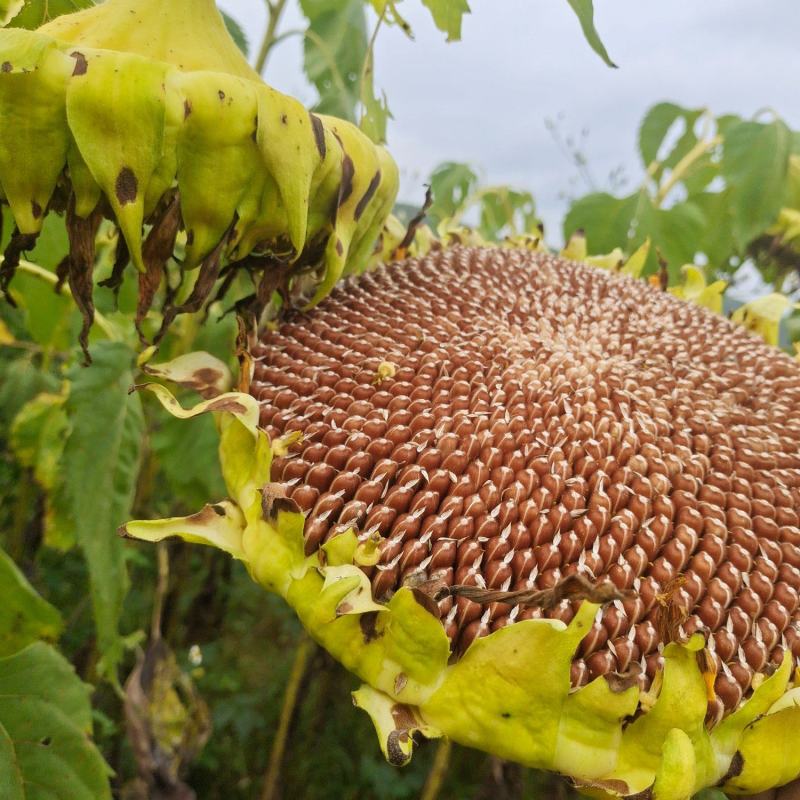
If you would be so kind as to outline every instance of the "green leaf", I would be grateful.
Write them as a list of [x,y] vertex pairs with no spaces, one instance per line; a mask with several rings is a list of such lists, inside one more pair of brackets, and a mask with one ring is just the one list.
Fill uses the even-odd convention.
[[675,122],[684,114],[684,109],[676,104],[668,102],[662,102],[649,109],[642,122],[639,132],[639,149],[645,169],[657,158],[658,152],[666,135]]
[[92,720],[89,699],[90,687],[80,681],[70,664],[56,651],[40,641],[12,656],[0,659],[0,785],[3,797],[24,800],[105,800],[111,797],[109,778],[111,772],[91,740]]
[[591,47],[602,59],[609,67],[616,68],[617,66],[610,58],[598,34],[594,24],[594,17],[593,0],[567,0],[570,6],[578,17],[582,30],[587,41]]
[[461,207],[472,192],[478,181],[477,175],[467,164],[455,162],[445,162],[437,167],[431,175],[430,182],[433,198],[433,204],[429,212],[429,216],[433,223],[437,224],[443,219],[454,215]]
[[360,99],[360,87],[361,75],[368,48],[365,11],[362,0],[300,0],[301,9],[309,22],[304,45],[304,69],[309,79],[318,91],[319,101],[314,109],[319,112],[336,116],[355,122],[356,107]]
[[424,6],[429,10],[438,29],[447,34],[447,42],[459,41],[461,37],[462,20],[464,15],[470,13],[470,9],[467,0],[422,0]]
[[731,189],[726,189],[721,192],[705,192],[691,196],[691,201],[704,213],[706,225],[697,243],[697,250],[704,253],[708,259],[710,280],[715,279],[720,271],[724,271],[728,268],[731,257],[735,254],[736,248],[733,232],[733,220],[730,197]]
[[706,219],[702,210],[692,202],[679,203],[668,209],[655,208],[648,198],[643,198],[639,205],[634,236],[631,247],[637,247],[649,236],[653,246],[645,271],[651,272],[655,269],[656,261],[655,249],[659,250],[668,263],[670,283],[679,283],[681,279],[681,267],[686,263],[692,263],[706,225]]
[[[639,149],[646,169],[656,160],[666,137],[676,122],[682,121],[684,125],[683,132],[668,154],[663,155],[661,167],[673,168],[698,142],[694,128],[704,109],[687,109],[672,103],[660,103],[650,109],[643,120],[639,133]],[[662,170],[658,170],[655,177],[659,178]]]
[[498,187],[482,193],[479,231],[484,238],[499,241],[504,235],[528,233],[533,231],[538,222],[535,211],[535,203],[531,193],[512,190],[507,187]]
[[56,640],[59,635],[63,624],[59,611],[39,595],[13,561],[4,551],[0,548],[0,657],[15,653],[38,639]]
[[91,0],[27,0],[21,11],[9,22],[9,27],[14,27],[30,29],[34,29],[59,16],[88,8],[95,4]]
[[769,123],[741,122],[731,127],[725,136],[722,163],[722,174],[732,190],[731,200],[733,209],[734,233],[738,245],[742,249],[774,221],[784,200],[788,181],[788,170],[791,141],[791,132],[780,119]]
[[14,419],[11,430],[11,447],[21,465],[32,470],[37,483],[45,490],[44,540],[47,545],[65,551],[75,545],[74,525],[70,518],[70,511],[66,503],[61,460],[69,430],[69,422],[65,409],[66,395],[43,392],[22,407]]
[[0,785],[3,789],[7,800],[25,800],[24,781],[16,760],[13,740],[0,722]]
[[37,367],[32,357],[25,355],[20,358],[5,360],[0,350],[0,427],[9,426],[20,409],[31,399],[43,391],[55,391],[58,387],[58,381],[52,376]]
[[176,502],[182,504],[187,511],[201,507],[212,498],[221,497],[226,494],[218,459],[219,435],[210,414],[187,420],[179,420],[166,412],[159,406],[155,413],[157,420],[157,428],[152,437],[151,446],[164,480],[163,488],[168,495],[166,499],[173,509]]
[[385,143],[386,139],[388,121],[391,116],[385,92],[380,98],[376,96],[374,85],[374,52],[370,49],[366,56],[363,84],[361,88],[361,99],[363,106],[363,111],[360,123],[361,130],[375,142],[379,144]]
[[66,406],[72,430],[65,446],[64,469],[67,499],[78,543],[83,550],[89,567],[91,594],[99,648],[104,660],[104,667],[113,679],[122,648],[118,624],[128,586],[122,542],[115,531],[129,516],[138,476],[144,422],[139,395],[127,393],[133,381],[131,370],[133,352],[120,343],[98,342],[93,349],[94,365],[90,368],[75,367],[70,373],[72,385]]
[[11,431],[11,446],[21,464],[26,467],[33,469],[34,476],[41,486],[46,489],[52,488],[59,476],[59,464],[69,426],[64,406],[65,396],[48,393],[42,393],[22,407],[13,421]]
[[581,229],[585,232],[589,251],[593,254],[607,253],[618,246],[625,250],[628,246],[632,223],[639,200],[639,193],[622,198],[617,198],[607,193],[593,193],[579,199],[572,204],[563,223],[564,241],[568,241],[573,232]]
[[0,0],[0,27],[5,26],[20,10],[23,4],[23,0]]
[[226,27],[231,37],[245,56],[249,56],[249,43],[246,35],[240,24],[232,17],[223,11],[220,11]]

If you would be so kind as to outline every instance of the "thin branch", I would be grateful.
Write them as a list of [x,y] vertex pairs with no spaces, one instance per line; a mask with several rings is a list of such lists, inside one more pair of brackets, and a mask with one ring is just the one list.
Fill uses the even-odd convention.
[[285,8],[287,0],[275,0],[275,2],[271,2],[267,0],[268,16],[268,22],[264,37],[261,44],[254,68],[261,75],[263,72],[269,55],[272,49],[278,43],[277,29],[279,22]]
[[169,585],[169,556],[166,544],[163,542],[159,542],[156,549],[158,570],[156,588],[151,620],[151,639],[155,641],[162,638],[162,620],[164,603]]
[[421,794],[420,800],[437,800],[447,774],[452,750],[452,744],[450,739],[444,737],[440,741],[436,751],[435,757]]
[[[49,270],[34,263],[24,260],[20,260],[17,270],[25,272],[54,286],[58,283],[57,275]],[[95,309],[94,320],[100,330],[111,340],[117,341],[120,339],[120,335],[111,322],[102,314]],[[3,257],[0,255],[0,265],[3,261]]]
[[669,178],[665,181],[659,189],[654,200],[654,204],[657,208],[660,207],[676,184],[680,182],[691,167],[697,160],[720,144],[723,140],[722,135],[717,135],[709,139],[701,139],[676,165],[670,174]]
[[286,749],[288,736],[304,677],[317,646],[308,636],[304,635],[297,647],[294,660],[284,694],[284,699],[279,722],[266,773],[260,798],[262,800],[276,800],[278,795],[280,771]]

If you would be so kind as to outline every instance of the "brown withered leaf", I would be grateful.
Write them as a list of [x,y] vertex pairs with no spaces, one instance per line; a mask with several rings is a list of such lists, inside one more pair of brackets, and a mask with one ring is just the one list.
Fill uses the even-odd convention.
[[70,199],[67,211],[66,225],[70,246],[68,268],[68,283],[74,300],[81,314],[83,320],[79,340],[84,356],[84,363],[88,366],[92,361],[88,348],[88,336],[94,320],[93,285],[93,275],[95,256],[95,240],[102,217],[100,210],[96,208],[85,220],[75,213],[75,200],[73,195]]
[[656,627],[661,641],[667,643],[681,640],[680,627],[688,617],[688,610],[680,601],[679,591],[685,582],[685,577],[679,575],[665,585],[663,591],[655,596],[658,606],[656,617]]
[[551,588],[540,590],[525,590],[507,591],[482,589],[476,586],[454,585],[448,590],[452,596],[460,596],[481,604],[500,602],[512,605],[532,606],[547,609],[554,607],[564,600],[587,600],[591,602],[603,604],[630,596],[630,592],[618,590],[610,580],[595,582],[578,573],[566,577]]
[[280,511],[286,511],[299,513],[299,508],[296,502],[287,495],[285,485],[278,483],[268,483],[260,489],[262,497],[262,517],[266,522],[274,521]]
[[15,227],[4,253],[3,261],[0,265],[0,292],[11,305],[15,307],[15,303],[8,291],[8,287],[17,269],[22,253],[31,249],[35,246],[38,234],[23,234]]
[[425,219],[426,215],[433,203],[433,196],[431,187],[427,185],[425,199],[422,207],[409,223],[404,237],[392,253],[390,260],[400,260],[406,257],[409,248],[413,242],[418,229]]
[[142,321],[152,305],[153,299],[162,279],[167,262],[173,253],[176,239],[181,222],[180,205],[176,194],[165,209],[163,213],[154,223],[143,245],[142,256],[146,268],[145,272],[139,274],[139,289],[135,324],[141,343],[147,344],[141,328]]
[[194,800],[196,795],[183,779],[189,765],[202,749],[209,738],[211,725],[207,706],[196,690],[190,677],[179,669],[173,653],[162,639],[153,639],[126,682],[124,707],[127,733],[136,761],[140,784],[147,786],[147,798],[162,800]]

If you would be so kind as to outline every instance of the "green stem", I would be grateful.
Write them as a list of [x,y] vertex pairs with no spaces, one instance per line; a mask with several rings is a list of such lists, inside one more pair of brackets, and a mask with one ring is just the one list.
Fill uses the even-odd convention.
[[432,766],[428,775],[419,800],[437,800],[446,776],[449,765],[452,749],[452,745],[451,740],[445,737],[441,739],[437,748]]
[[255,64],[255,69],[259,75],[263,74],[264,69],[269,55],[272,49],[280,39],[277,35],[277,28],[281,17],[286,5],[287,0],[275,0],[275,2],[267,1],[268,13],[268,21],[266,30],[259,51]]
[[359,88],[359,95],[362,106],[361,124],[366,114],[366,109],[365,90],[367,79],[374,70],[374,50],[377,36],[384,21],[388,5],[384,8],[378,19],[369,41],[367,50],[362,67]]
[[[19,260],[18,270],[29,274],[41,280],[54,286],[58,283],[58,277],[52,272],[34,263],[23,260]],[[111,340],[116,341],[120,341],[120,335],[111,322],[98,311],[95,310],[95,314],[94,319],[99,329]],[[0,265],[3,261],[3,257],[0,255]]]
[[288,736],[304,677],[316,648],[315,643],[304,634],[302,639],[298,645],[286,688],[278,727],[270,756],[269,762],[262,789],[260,800],[276,800],[278,795],[280,771],[286,748]]
[[669,177],[659,189],[654,200],[655,207],[660,207],[670,192],[683,178],[696,161],[723,141],[723,137],[719,134],[709,139],[702,139],[676,164]]

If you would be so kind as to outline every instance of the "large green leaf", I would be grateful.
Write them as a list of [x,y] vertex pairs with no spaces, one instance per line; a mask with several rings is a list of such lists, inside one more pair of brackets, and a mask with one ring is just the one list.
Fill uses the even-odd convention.
[[29,29],[34,29],[59,16],[81,10],[94,5],[93,0],[27,0],[21,11],[9,23],[10,27],[17,27]]
[[109,782],[110,770],[91,741],[92,721],[89,699],[90,687],[81,682],[68,662],[51,647],[40,641],[9,657],[0,659],[0,795],[5,800],[104,800],[111,797]]
[[3,428],[9,426],[22,407],[30,400],[43,391],[55,391],[58,387],[58,381],[49,374],[38,368],[33,357],[27,354],[18,358],[10,359],[3,358],[3,353],[0,349],[0,436]]
[[9,556],[0,548],[0,657],[14,653],[38,639],[56,640],[62,628],[62,619],[58,610],[42,598],[31,585]]
[[479,231],[484,238],[499,241],[503,235],[532,233],[538,223],[535,211],[535,203],[532,195],[527,192],[517,191],[504,187],[498,187],[482,194],[480,216]]
[[665,102],[653,106],[646,114],[639,131],[639,148],[642,159],[646,168],[656,159],[668,134],[676,122],[683,121],[683,131],[669,152],[662,155],[662,163],[664,167],[672,168],[694,147],[698,140],[693,128],[704,110],[684,108],[673,103]]
[[594,17],[593,0],[567,0],[570,6],[578,17],[582,30],[587,41],[591,47],[603,60],[609,66],[615,68],[617,66],[610,58],[604,45],[599,36],[594,23]]
[[631,248],[639,246],[649,237],[653,246],[645,270],[654,271],[656,263],[656,250],[660,251],[668,263],[670,283],[678,283],[681,279],[681,268],[684,264],[693,262],[695,255],[700,249],[700,241],[706,225],[706,219],[702,210],[692,202],[679,203],[668,209],[655,208],[648,197],[643,197],[637,210],[636,226]]
[[668,261],[672,280],[677,281],[680,277],[680,266],[691,261],[698,250],[706,219],[702,209],[692,202],[682,202],[668,209],[657,208],[647,193],[643,191],[619,199],[606,193],[595,193],[580,199],[571,206],[564,223],[565,242],[579,228],[585,232],[589,254],[603,254],[619,247],[630,253],[650,237],[652,245],[644,273],[655,271],[657,248]]
[[3,790],[6,800],[25,800],[24,785],[23,777],[16,761],[16,757],[13,740],[0,722],[0,786]]
[[581,228],[585,232],[590,253],[597,254],[609,252],[618,246],[624,249],[627,247],[633,219],[636,213],[639,197],[638,193],[622,198],[617,198],[607,193],[593,193],[579,199],[572,204],[563,223],[564,240],[568,241],[571,235]]
[[361,77],[368,47],[365,10],[362,0],[300,0],[300,6],[309,23],[304,43],[304,66],[306,74],[317,90],[320,98],[315,110],[355,122],[355,111],[360,98]]
[[453,215],[464,203],[477,184],[478,180],[477,175],[467,164],[455,162],[447,162],[438,166],[431,175],[430,182],[433,198],[433,204],[430,209],[429,216],[435,225],[445,218]]
[[729,265],[731,257],[737,251],[733,234],[733,221],[730,197],[731,189],[726,189],[721,192],[705,192],[692,196],[692,202],[701,210],[705,217],[706,224],[699,240],[697,249],[705,254],[708,259],[711,279],[716,278],[719,271],[724,271]]
[[154,411],[158,421],[151,442],[152,451],[158,463],[163,481],[163,488],[173,509],[175,502],[183,506],[187,512],[203,506],[209,499],[224,496],[226,492],[222,479],[218,456],[219,436],[213,420],[209,414],[187,420],[180,420],[168,414],[160,406]]
[[466,0],[422,0],[424,6],[428,8],[437,27],[446,34],[448,42],[457,41],[461,39],[462,20],[464,15],[470,13],[470,8]]
[[741,249],[773,223],[784,200],[788,179],[788,169],[791,144],[791,132],[781,120],[777,119],[770,123],[747,121],[732,125],[725,135],[722,163],[722,173],[732,192],[731,197],[735,238]]
[[249,45],[247,37],[239,22],[228,14],[221,11],[222,16],[226,27],[231,37],[245,56],[249,55]]
[[120,343],[101,342],[92,347],[93,363],[91,368],[75,367],[70,374],[72,384],[66,407],[72,430],[65,446],[64,467],[67,500],[77,540],[84,552],[89,568],[91,592],[99,649],[104,659],[103,666],[112,678],[122,650],[118,624],[128,586],[122,542],[115,531],[129,516],[137,481],[144,424],[140,397],[127,392],[133,381],[131,370],[133,352]]
[[657,104],[648,110],[642,122],[639,132],[639,150],[646,169],[657,158],[658,152],[667,133],[673,125],[683,114],[683,108],[671,102],[663,102]]
[[363,105],[363,111],[360,123],[361,130],[375,142],[380,144],[385,143],[386,139],[388,121],[392,116],[388,106],[388,102],[384,92],[378,97],[374,85],[374,54],[371,49],[367,54],[361,91],[361,101]]

